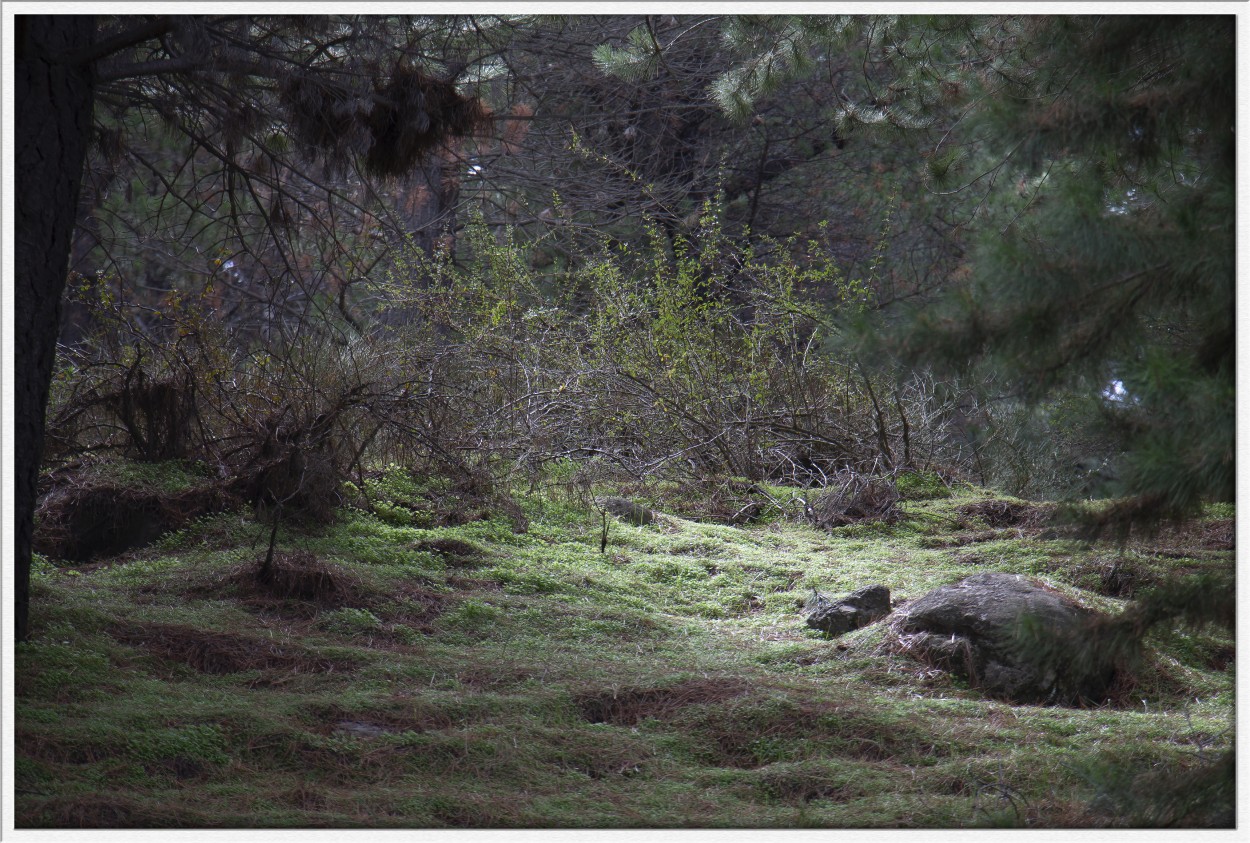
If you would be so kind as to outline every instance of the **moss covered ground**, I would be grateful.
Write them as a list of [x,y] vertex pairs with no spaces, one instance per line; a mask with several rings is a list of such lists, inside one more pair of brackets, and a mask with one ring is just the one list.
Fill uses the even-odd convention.
[[1015,502],[976,488],[932,489],[917,483],[895,523],[862,523],[822,532],[775,515],[740,527],[697,520],[691,500],[655,492],[656,520],[642,527],[610,521],[602,552],[603,517],[587,496],[559,487],[515,493],[529,528],[517,533],[515,512],[435,527],[429,487],[395,469],[374,478],[334,524],[281,530],[270,576],[257,578],[271,529],[242,511],[204,517],[142,549],[76,566],[38,557],[33,578],[32,638],[15,651],[17,827],[392,828],[887,828],[1144,826],[1212,821],[1181,783],[1199,782],[1233,740],[1235,641],[1219,629],[1159,631],[1135,684],[1111,704],[1081,708],[1012,705],[983,699],[973,687],[886,648],[879,623],[836,640],[806,628],[800,608],[815,588],[831,596],[881,582],[901,601],[977,572],[1004,571],[1033,576],[1088,606],[1117,613],[1136,591],[1177,573],[1232,565],[1232,512],[1221,509],[1196,526],[1123,547],[1083,543],[995,517]]

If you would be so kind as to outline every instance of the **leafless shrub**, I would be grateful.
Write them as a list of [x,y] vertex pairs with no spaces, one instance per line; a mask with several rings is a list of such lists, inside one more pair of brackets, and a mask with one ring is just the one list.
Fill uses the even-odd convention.
[[[421,252],[396,260],[385,285],[370,280],[362,289],[374,300],[358,317],[401,309],[410,317],[401,326],[382,321],[370,332],[305,316],[270,339],[230,334],[203,317],[187,317],[177,349],[180,390],[157,389],[142,419],[191,418],[195,435],[191,453],[233,481],[231,488],[264,511],[311,523],[325,522],[340,505],[344,482],[391,462],[422,475],[448,477],[448,505],[431,507],[450,522],[502,512],[519,532],[528,527],[509,490],[519,479],[536,488],[558,473],[569,492],[587,499],[592,482],[651,482],[659,477],[702,486],[711,478],[742,478],[840,490],[821,499],[820,524],[889,517],[892,502],[877,485],[849,488],[846,478],[940,456],[941,406],[921,381],[892,390],[881,377],[818,352],[824,331],[813,311],[794,296],[790,279],[806,270],[794,264],[753,262],[721,239],[708,221],[703,241],[692,240],[651,276],[622,261],[586,264],[575,282],[585,295],[579,303],[553,303],[515,247],[481,228],[468,233],[473,258],[463,266]],[[166,447],[147,422],[93,427],[82,424],[84,400],[64,402],[65,438],[80,448],[120,447],[121,430],[156,454]],[[736,494],[712,502],[712,516],[739,523],[790,502]],[[94,392],[96,412],[112,407]],[[132,361],[111,370],[124,378]]]
[[340,413],[320,414],[311,419],[305,418],[283,423],[290,410],[289,405],[276,416],[271,416],[251,431],[249,459],[235,470],[235,486],[258,508],[267,511],[281,509],[285,517],[306,522],[323,523],[332,519],[339,502],[340,488],[346,475],[342,439],[334,435],[336,425],[341,424]]
[[897,504],[901,497],[892,479],[888,477],[872,477],[845,470],[835,476],[832,484],[819,494],[811,504],[809,519],[815,525],[825,530],[863,521],[892,521],[898,518]]
[[203,440],[198,398],[200,386],[195,359],[196,349],[180,342],[169,347],[137,342],[132,347],[93,359],[82,356],[69,357],[75,365],[73,381],[50,409],[47,431],[51,458],[69,458],[90,450],[115,449],[136,460],[151,462],[187,458],[196,453]]

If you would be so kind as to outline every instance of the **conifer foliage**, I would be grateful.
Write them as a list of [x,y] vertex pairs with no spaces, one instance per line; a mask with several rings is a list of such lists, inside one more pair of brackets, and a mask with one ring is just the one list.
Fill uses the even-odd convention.
[[[1066,17],[864,18],[832,22],[793,18],[783,28],[787,44],[803,43],[813,54],[845,49],[857,53],[862,73],[855,86],[841,93],[840,132],[919,133],[932,143],[924,159],[928,185],[975,244],[935,296],[881,312],[857,334],[883,360],[895,355],[914,365],[986,373],[1024,404],[1078,406],[1106,464],[1097,487],[1072,490],[1114,500],[1082,513],[1092,534],[1127,534],[1198,515],[1204,503],[1234,500],[1235,262],[1234,18],[1227,16],[1113,16]],[[1136,603],[1095,651],[1102,655],[1129,640],[1136,646],[1151,627],[1183,622],[1196,626],[1235,622],[1230,575],[1175,581]],[[732,113],[768,86],[743,71],[724,76],[718,97]],[[1215,805],[1231,804],[1232,773],[1219,773]],[[1171,813],[1165,793],[1154,807]],[[1218,769],[1232,771],[1227,757]]]
[[1033,20],[1026,45],[993,61],[979,96],[991,95],[968,121],[967,130],[982,139],[964,167],[966,181],[991,172],[999,188],[982,197],[980,244],[972,259],[970,282],[950,287],[941,307],[922,310],[900,336],[900,346],[911,359],[987,360],[1012,379],[1024,397],[1039,400],[1059,387],[1084,390],[1101,404],[1100,420],[1119,442],[1119,460],[1108,490],[1124,501],[1101,519],[1121,526],[1192,514],[1202,501],[1233,499],[1234,282],[1233,19],[1217,17],[1114,17]]
[[[983,366],[1035,407],[1057,397],[1083,396],[1091,428],[1108,447],[1101,493],[1115,500],[1084,515],[1091,532],[1119,535],[1200,514],[1202,504],[1234,497],[1235,283],[1234,18],[1214,16],[1118,16],[869,22],[860,27],[867,87],[878,91],[870,109],[848,102],[843,121],[919,126],[936,140],[927,160],[931,189],[951,196],[977,238],[963,272],[951,279],[936,300],[917,307],[877,335],[910,362],[961,369]],[[1134,603],[1116,626],[1135,646],[1153,626],[1234,624],[1231,573],[1175,582]],[[1191,776],[1154,781],[1136,809],[1147,824],[1226,824],[1231,816],[1235,780],[1231,752]],[[1141,770],[1110,760],[1095,780],[1105,790],[1113,778],[1143,789]],[[1103,658],[1125,643],[1111,635],[1090,650]],[[1219,815],[1198,820],[1194,804]]]
[[[776,41],[819,57],[850,50],[863,70],[856,82],[840,91],[840,132],[919,133],[931,143],[923,162],[928,185],[974,246],[934,299],[926,296],[909,310],[891,310],[871,331],[874,343],[916,365],[988,371],[1027,404],[1083,395],[1090,427],[1111,449],[1099,492],[1121,502],[1098,516],[1095,526],[1120,531],[1192,515],[1204,501],[1231,501],[1234,487],[1234,18],[1227,16],[1119,16],[791,19],[773,26]],[[758,61],[747,61],[717,84],[717,99],[736,114],[767,89]],[[728,43],[748,52],[753,43],[727,30]],[[790,61],[783,71],[792,75],[801,63]]]

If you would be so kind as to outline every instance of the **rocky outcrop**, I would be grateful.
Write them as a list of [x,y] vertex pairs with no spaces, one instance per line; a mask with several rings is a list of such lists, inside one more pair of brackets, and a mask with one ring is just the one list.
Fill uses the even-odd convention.
[[1084,608],[1054,590],[1024,576],[1001,573],[985,573],[934,590],[901,608],[890,623],[901,647],[911,655],[963,676],[987,695],[1014,702],[1100,702],[1117,679],[1118,666],[1091,648],[1095,629],[1106,617]]

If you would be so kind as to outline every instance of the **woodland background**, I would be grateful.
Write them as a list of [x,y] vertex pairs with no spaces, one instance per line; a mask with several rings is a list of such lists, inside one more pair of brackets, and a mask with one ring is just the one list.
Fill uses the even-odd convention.
[[[1064,529],[1089,540],[1146,541],[1235,498],[1235,16],[967,16],[511,15],[149,15],[11,17],[15,29],[16,635],[25,642],[41,608],[30,600],[31,567],[143,543],[176,524],[241,507],[269,540],[268,567],[282,531],[315,530],[362,506],[380,511],[368,492],[394,467],[527,527],[524,495],[556,485],[588,500],[603,488],[678,489],[702,516],[742,524],[772,508],[821,527],[820,494],[907,486],[967,484],[1054,504]],[[1177,621],[1233,625],[1232,571],[1183,578],[1138,600],[1136,636]],[[189,466],[206,481],[184,495],[139,501],[83,473],[122,463]]]

